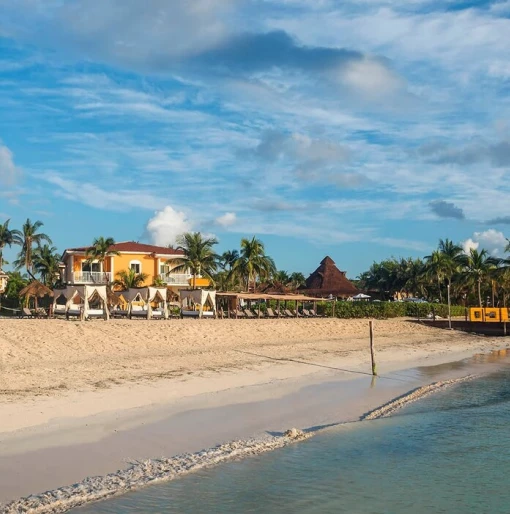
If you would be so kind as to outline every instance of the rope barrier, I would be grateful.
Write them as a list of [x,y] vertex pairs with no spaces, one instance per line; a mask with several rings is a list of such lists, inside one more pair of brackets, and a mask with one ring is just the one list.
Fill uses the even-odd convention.
[[16,312],[21,312],[22,309],[18,308],[9,308],[1,306],[0,305],[0,310],[4,310]]

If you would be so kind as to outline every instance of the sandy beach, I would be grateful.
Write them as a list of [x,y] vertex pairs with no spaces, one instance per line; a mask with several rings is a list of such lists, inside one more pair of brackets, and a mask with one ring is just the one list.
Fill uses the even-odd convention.
[[306,319],[288,320],[202,320],[79,322],[56,320],[0,320],[0,503],[76,482],[90,475],[102,475],[128,466],[130,461],[198,451],[230,440],[254,437],[292,427],[307,428],[358,419],[363,413],[411,389],[437,380],[467,375],[468,365],[439,365],[479,354],[490,354],[469,362],[479,370],[498,361],[497,349],[506,347],[506,341],[444,330],[407,320],[375,321],[376,352],[380,377],[371,380],[367,320]]

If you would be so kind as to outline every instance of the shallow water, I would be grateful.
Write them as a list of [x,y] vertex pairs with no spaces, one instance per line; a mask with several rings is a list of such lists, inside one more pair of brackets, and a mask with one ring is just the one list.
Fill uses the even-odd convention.
[[109,500],[73,510],[77,513],[114,514],[139,512],[150,513],[286,513],[412,513],[472,512],[509,513],[510,500],[507,473],[510,468],[510,366],[476,380],[461,383],[406,407],[390,418],[345,425],[322,433],[306,441],[265,454],[203,470],[177,480],[156,485]]

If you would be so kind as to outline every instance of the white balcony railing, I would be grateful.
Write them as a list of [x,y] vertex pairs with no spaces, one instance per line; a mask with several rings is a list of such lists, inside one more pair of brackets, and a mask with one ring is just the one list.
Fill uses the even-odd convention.
[[84,271],[80,272],[73,272],[73,284],[104,284],[108,283],[112,281],[111,272],[87,272]]
[[168,273],[166,274],[159,274],[159,278],[168,285],[181,285],[185,286],[190,285],[188,281],[192,276],[191,274],[181,273],[183,274],[175,273]]

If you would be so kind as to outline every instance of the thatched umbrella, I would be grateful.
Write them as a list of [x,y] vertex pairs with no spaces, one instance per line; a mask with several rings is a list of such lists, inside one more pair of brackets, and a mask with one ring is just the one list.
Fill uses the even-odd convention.
[[34,280],[19,292],[19,298],[25,297],[29,299],[30,297],[34,297],[35,309],[39,308],[38,307],[37,299],[47,296],[54,296],[53,291],[47,287],[47,286],[36,280]]

